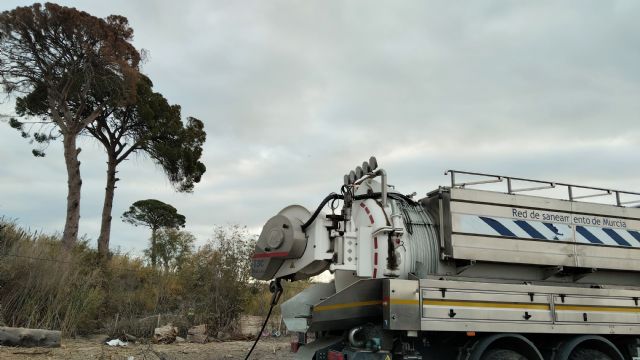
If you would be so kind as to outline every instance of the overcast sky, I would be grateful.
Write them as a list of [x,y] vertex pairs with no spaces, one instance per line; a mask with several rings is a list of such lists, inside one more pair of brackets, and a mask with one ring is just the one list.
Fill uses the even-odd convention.
[[[182,105],[183,115],[203,119],[208,136],[203,158],[208,170],[193,194],[176,194],[159,169],[144,156],[134,157],[120,168],[113,213],[112,246],[137,253],[147,245],[148,231],[122,223],[118,217],[137,199],[155,198],[172,204],[187,217],[187,228],[202,242],[210,237],[214,224],[245,224],[256,233],[267,219],[292,202],[314,208],[327,193],[339,190],[343,174],[373,154],[388,172],[390,182],[405,194],[415,191],[421,195],[448,182],[443,170],[452,168],[640,190],[640,21],[640,1],[484,1],[480,2],[430,1],[91,1],[59,1],[101,17],[116,13],[127,17],[135,31],[135,45],[151,53],[143,70],[170,102]],[[44,159],[31,156],[31,146],[6,124],[0,123],[0,214],[30,228],[52,232],[63,230],[67,179],[60,144],[51,145]],[[96,245],[105,181],[105,154],[96,143],[87,139],[81,142],[82,179],[81,230]],[[33,3],[29,1],[2,0],[2,10]]]

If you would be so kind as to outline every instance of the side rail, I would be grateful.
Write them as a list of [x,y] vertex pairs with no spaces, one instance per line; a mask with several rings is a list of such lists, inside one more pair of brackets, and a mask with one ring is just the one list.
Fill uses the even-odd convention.
[[[640,334],[640,308],[639,304],[640,290],[616,289],[599,289],[521,284],[510,284],[431,279],[420,279],[419,286],[420,327],[416,330],[429,331],[459,331],[537,333],[606,334]],[[390,322],[391,328],[395,329],[410,330],[408,326],[394,327],[403,324]],[[394,282],[401,280],[389,280],[389,286],[394,288]]]
[[[578,185],[552,181],[548,181],[482,173],[454,170],[447,170],[444,175],[450,175],[452,188],[466,188],[474,186],[498,183],[502,183],[506,184],[506,193],[511,194],[558,188],[565,188],[567,192],[567,196],[565,199],[572,201],[582,200],[595,197],[612,196],[615,198],[615,205],[620,206],[626,206],[640,203],[640,193],[606,188]],[[460,182],[461,177],[470,178],[470,180]]]

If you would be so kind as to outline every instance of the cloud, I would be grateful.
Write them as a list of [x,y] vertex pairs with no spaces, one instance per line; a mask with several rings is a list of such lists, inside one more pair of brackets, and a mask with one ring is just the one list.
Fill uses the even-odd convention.
[[[448,181],[441,173],[450,167],[580,183],[637,189],[636,155],[639,149],[640,79],[640,24],[636,21],[640,5],[632,1],[587,1],[516,3],[496,1],[460,5],[446,1],[420,2],[392,2],[198,1],[183,2],[149,1],[61,1],[102,17],[115,12],[127,16],[135,30],[135,45],[151,52],[144,70],[169,101],[182,105],[183,114],[203,119],[208,135],[204,157],[208,170],[194,194],[176,194],[158,169],[144,157],[132,159],[120,169],[114,209],[113,244],[138,251],[146,246],[147,231],[121,223],[117,218],[135,199],[156,198],[173,204],[187,217],[188,227],[204,242],[215,224],[240,223],[256,229],[273,214],[291,202],[314,208],[325,194],[338,189],[344,173],[373,154],[389,172],[390,181],[402,191],[423,194]],[[62,229],[65,192],[64,168],[60,148],[52,146],[46,159],[32,159],[28,145],[6,126],[0,133],[0,212],[31,226],[55,230]],[[104,154],[98,146],[85,140],[81,157],[84,182],[81,231],[96,238],[104,186]],[[8,9],[28,1],[11,1],[3,5]]]

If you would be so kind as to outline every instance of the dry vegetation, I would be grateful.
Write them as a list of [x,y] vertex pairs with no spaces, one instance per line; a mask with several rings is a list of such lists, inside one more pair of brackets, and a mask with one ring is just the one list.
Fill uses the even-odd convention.
[[[149,265],[143,259],[122,254],[113,254],[107,262],[101,262],[96,250],[89,247],[86,240],[79,242],[68,255],[64,252],[59,237],[25,231],[10,221],[0,219],[0,321],[10,326],[61,330],[65,337],[103,332],[115,337],[125,332],[138,337],[150,337],[158,324],[174,323],[184,337],[188,327],[197,324],[207,324],[209,335],[234,334],[240,314],[265,315],[270,297],[267,284],[251,281],[249,277],[250,256],[253,250],[254,237],[243,228],[236,226],[215,229],[212,239],[205,245],[188,254],[180,266],[170,271]],[[285,299],[300,290],[300,285],[286,289]],[[276,309],[274,318],[279,317]]]

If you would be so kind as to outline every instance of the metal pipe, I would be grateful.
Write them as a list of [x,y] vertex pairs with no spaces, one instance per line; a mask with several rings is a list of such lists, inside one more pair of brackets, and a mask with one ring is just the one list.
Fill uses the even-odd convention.
[[512,193],[519,192],[527,191],[540,190],[555,188],[555,185],[552,183],[547,186],[534,187],[517,189],[512,189],[511,191]]
[[366,342],[364,338],[359,340],[355,337],[364,329],[362,326],[358,326],[351,329],[348,334],[348,340],[351,346],[355,347],[356,348],[361,348],[365,347]]
[[386,208],[387,202],[387,194],[388,190],[387,181],[387,174],[385,170],[380,168],[375,171],[367,175],[361,179],[355,182],[354,185],[358,185],[368,179],[374,178],[377,176],[381,176],[381,194],[382,206]]
[[502,182],[502,178],[497,178],[499,179],[485,180],[481,180],[477,181],[460,183],[454,184],[454,187],[459,187],[463,188],[468,185],[476,185],[485,184]]
[[387,193],[388,189],[387,182],[387,175],[385,170],[381,168],[375,172],[381,176],[381,180],[382,184],[381,183],[382,191],[381,189],[382,201],[382,207],[385,208],[387,203]]
[[571,184],[570,186],[569,184],[568,189],[569,200],[572,201],[574,200],[573,196],[573,192]]
[[575,196],[574,195],[573,200],[589,198],[612,195],[611,194],[610,192],[604,192],[606,193],[595,194],[583,195],[579,196]]
[[619,204],[619,206],[628,204],[632,204],[639,203],[640,201],[640,199],[636,200],[628,201],[621,201]]

